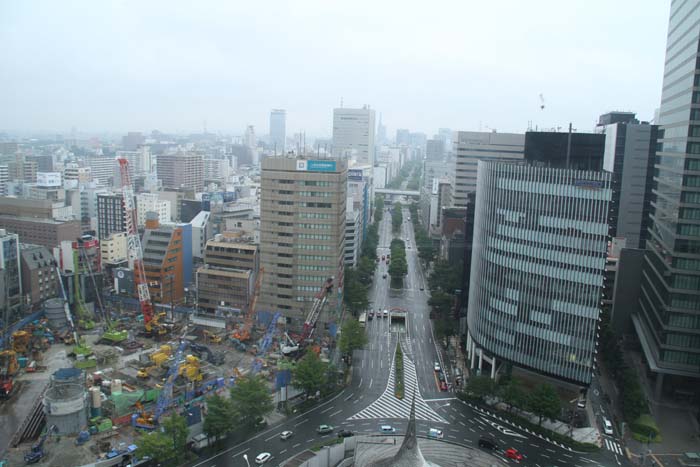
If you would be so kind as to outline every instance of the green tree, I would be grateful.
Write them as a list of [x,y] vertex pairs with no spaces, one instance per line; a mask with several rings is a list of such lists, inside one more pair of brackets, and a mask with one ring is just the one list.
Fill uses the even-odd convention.
[[292,372],[292,382],[293,386],[304,391],[307,396],[313,395],[322,388],[327,381],[327,364],[321,361],[318,355],[310,349],[309,349],[295,367]]
[[454,301],[454,297],[440,290],[436,290],[438,291],[433,292],[428,300],[428,305],[431,306],[438,316],[445,318],[449,317],[451,311],[453,307]]
[[368,341],[365,331],[360,325],[358,321],[354,319],[348,319],[343,325],[340,339],[338,345],[343,354],[351,354],[355,349],[360,349],[366,345]]
[[230,392],[231,396],[230,402],[233,411],[241,421],[245,427],[253,427],[257,425],[262,417],[273,411],[274,407],[270,390],[264,379],[260,376],[245,376],[237,380],[236,385],[231,388]]
[[506,385],[502,387],[501,396],[504,402],[509,405],[509,412],[515,407],[524,408],[527,403],[527,395],[523,389],[521,381],[516,378],[511,378]]
[[148,433],[141,435],[138,443],[141,456],[148,456],[162,463],[177,465],[185,458],[188,432],[186,421],[184,417],[176,414],[170,416],[161,418],[160,422],[162,430]]
[[437,339],[442,339],[447,338],[456,334],[456,329],[458,325],[458,322],[452,319],[446,318],[440,318],[435,321],[435,331]]
[[358,271],[353,268],[348,268],[345,270],[344,285],[344,295],[343,300],[346,306],[351,312],[353,316],[357,316],[359,312],[368,308],[369,306],[368,293],[368,289],[360,280]]
[[530,393],[528,397],[527,406],[533,413],[539,417],[539,421],[538,424],[541,425],[543,419],[547,418],[551,420],[556,418],[560,414],[561,408],[561,401],[555,389],[551,384],[543,383],[535,387]]
[[433,271],[428,279],[428,285],[431,291],[441,290],[449,294],[454,294],[454,290],[461,288],[462,276],[462,269],[452,266],[446,260],[440,260],[435,263]]
[[489,376],[483,375],[473,376],[468,380],[464,390],[465,393],[470,396],[478,399],[482,399],[485,397],[493,394],[495,390],[495,383]]
[[234,412],[229,400],[218,395],[214,395],[206,399],[207,407],[207,413],[204,419],[203,430],[209,438],[213,438],[218,439],[223,437],[234,430]]
[[400,232],[401,226],[403,222],[402,207],[400,203],[396,203],[392,209],[391,214],[392,212],[392,232],[396,233]]
[[172,439],[167,436],[163,433],[159,431],[152,431],[154,432],[143,433],[138,439],[138,448],[139,456],[143,457],[147,456],[164,465],[168,463],[174,463],[177,456],[173,446]]
[[640,385],[637,373],[631,369],[627,369],[622,372],[621,379],[623,383],[619,386],[621,389],[621,406],[623,414],[626,420],[631,423],[638,419],[641,415],[648,412],[647,402],[642,389]]

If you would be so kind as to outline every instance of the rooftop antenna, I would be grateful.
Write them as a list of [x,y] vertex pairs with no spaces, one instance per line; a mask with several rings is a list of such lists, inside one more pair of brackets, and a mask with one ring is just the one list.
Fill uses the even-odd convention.
[[543,110],[545,109],[545,100],[542,93],[539,94],[540,105],[540,109]]

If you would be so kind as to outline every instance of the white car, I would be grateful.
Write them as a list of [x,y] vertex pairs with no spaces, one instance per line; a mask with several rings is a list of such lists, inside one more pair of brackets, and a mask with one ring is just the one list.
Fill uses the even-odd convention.
[[280,439],[282,440],[286,440],[292,437],[294,432],[287,430],[280,433]]
[[439,439],[443,439],[444,437],[443,431],[435,428],[430,428],[428,432],[428,437],[430,438]]
[[389,425],[381,425],[380,428],[380,432],[385,433],[393,433],[397,430],[395,428]]
[[387,316],[388,318],[389,312],[386,308],[383,312],[383,316],[386,318]]
[[604,433],[607,435],[614,435],[612,423],[607,418],[603,418],[603,425]]
[[271,457],[272,457],[270,453],[266,452],[263,452],[258,455],[255,459],[255,463],[261,465],[268,461]]
[[439,363],[440,362],[436,362],[438,361],[434,362],[434,371],[437,372],[441,371],[441,367]]

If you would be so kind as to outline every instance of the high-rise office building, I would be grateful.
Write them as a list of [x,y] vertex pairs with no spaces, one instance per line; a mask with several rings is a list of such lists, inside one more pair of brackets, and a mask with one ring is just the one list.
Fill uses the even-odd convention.
[[477,190],[477,165],[480,160],[492,161],[517,161],[523,159],[524,143],[524,135],[520,134],[489,132],[472,132],[458,131],[454,143],[455,160],[454,165],[454,179],[453,202],[455,207],[466,207],[468,194]]
[[[265,268],[258,310],[280,311],[297,330],[302,326],[315,295],[319,293],[328,278],[332,278],[336,288],[342,283],[346,218],[347,184],[347,163],[343,158],[318,160],[287,157],[269,157],[263,160],[261,178],[260,237],[261,267]],[[335,313],[340,299],[334,290],[319,321],[327,321],[336,319]]]
[[96,156],[87,158],[86,163],[90,169],[92,181],[93,181],[102,186],[108,187],[113,185],[115,177],[118,172],[118,165],[116,160],[111,157]]
[[173,189],[188,188],[200,193],[204,187],[204,159],[202,155],[191,153],[173,153],[171,154],[159,154],[157,157],[157,174],[165,189]]
[[340,158],[353,159],[359,164],[374,166],[375,152],[375,133],[376,129],[375,118],[375,111],[366,106],[362,109],[340,108],[335,108],[333,112],[333,155]]
[[122,194],[97,193],[97,231],[100,239],[107,239],[113,233],[127,232],[125,216],[125,211]]
[[605,143],[603,169],[613,174],[613,195],[611,211],[611,235],[628,248],[645,248],[650,220],[649,214],[651,206],[653,173],[653,167],[656,151],[658,126],[636,120],[635,114],[627,112],[612,112],[599,117],[598,131],[605,133]]
[[444,158],[445,152],[445,148],[444,141],[440,139],[430,139],[426,141],[426,159],[434,161],[441,160]]
[[567,168],[579,170],[588,170],[597,171],[602,170],[605,141],[605,135],[596,133],[527,131],[525,135],[524,152],[524,159],[533,165],[554,168]]
[[282,109],[273,109],[270,114],[270,144],[276,154],[285,154],[286,134],[286,110]]
[[700,62],[696,59],[700,41],[700,0],[671,2],[662,95],[658,123],[660,127],[656,157],[651,222],[643,269],[639,312],[632,315],[632,320],[649,369],[654,375],[656,397],[660,396],[665,387],[697,389],[697,381],[700,376],[700,141]]
[[593,373],[597,330],[604,277],[608,234],[608,215],[611,196],[611,174],[606,172],[536,167],[522,163],[506,163],[479,161],[469,293],[467,346],[472,368],[483,370],[484,361],[489,362],[492,377],[499,359],[554,377],[583,385],[589,384]]

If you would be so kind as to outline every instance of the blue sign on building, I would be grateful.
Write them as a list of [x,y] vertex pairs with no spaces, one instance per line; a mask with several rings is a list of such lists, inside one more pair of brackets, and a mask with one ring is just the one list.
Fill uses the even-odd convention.
[[361,181],[363,177],[363,171],[358,169],[351,169],[349,170],[348,171],[348,179],[350,180],[357,181]]
[[327,172],[336,172],[336,161],[330,160],[307,160],[306,163],[306,171]]

